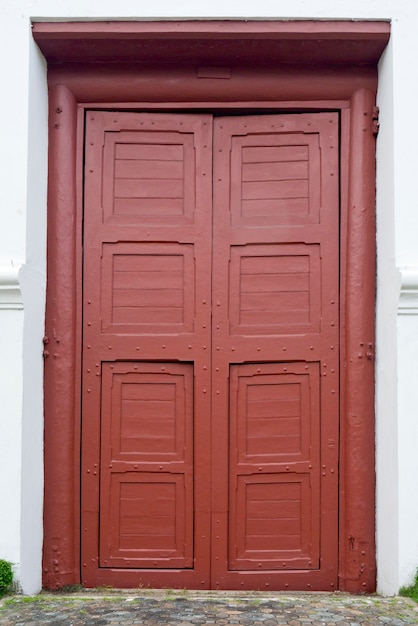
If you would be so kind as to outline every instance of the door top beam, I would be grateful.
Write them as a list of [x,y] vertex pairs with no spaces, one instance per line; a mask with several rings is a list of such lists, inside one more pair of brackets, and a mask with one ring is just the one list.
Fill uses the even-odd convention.
[[231,20],[171,21],[157,21],[33,22],[33,36],[49,64],[81,62],[88,63],[151,63],[166,62],[175,63],[190,62],[191,56],[195,63],[218,63],[245,66],[255,61],[273,65],[279,63],[300,63],[334,65],[376,65],[389,39],[391,23],[383,21],[268,20],[247,21]]

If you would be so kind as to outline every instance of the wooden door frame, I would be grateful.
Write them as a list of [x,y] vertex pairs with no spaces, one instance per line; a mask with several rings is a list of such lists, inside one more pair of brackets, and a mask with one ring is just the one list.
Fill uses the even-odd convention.
[[340,520],[339,589],[356,593],[376,590],[375,519],[374,354],[375,326],[375,159],[377,63],[390,35],[388,22],[208,22],[169,22],[132,22],[34,23],[33,35],[48,62],[49,106],[49,151],[47,296],[45,346],[45,481],[43,579],[46,588],[56,588],[80,582],[83,565],[80,561],[80,477],[81,257],[82,172],[85,110],[93,108],[158,111],[210,110],[215,111],[339,111],[341,123],[341,259],[340,358],[341,362],[340,459]]

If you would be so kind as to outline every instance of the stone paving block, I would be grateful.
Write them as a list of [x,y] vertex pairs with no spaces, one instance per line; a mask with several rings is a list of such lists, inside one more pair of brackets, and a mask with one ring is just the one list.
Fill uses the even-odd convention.
[[74,594],[52,594],[44,593],[34,598],[16,596],[0,600],[0,626],[201,626],[330,626],[334,624],[338,626],[418,626],[418,605],[406,598],[383,598],[376,596],[353,596],[339,593],[329,594],[321,593],[301,594],[214,592],[180,592],[170,591],[169,598],[166,591],[140,591],[98,593],[86,591]]

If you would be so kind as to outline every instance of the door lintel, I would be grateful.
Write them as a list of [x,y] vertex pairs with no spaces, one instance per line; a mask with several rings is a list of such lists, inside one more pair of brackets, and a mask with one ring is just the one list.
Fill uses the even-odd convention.
[[160,62],[169,63],[189,62],[191,55],[194,62],[205,63],[219,61],[247,66],[249,61],[261,65],[293,64],[360,65],[376,65],[389,39],[390,25],[389,21],[317,20],[199,20],[169,21],[159,21],[33,22],[33,36],[49,64],[64,63],[128,63],[149,62],[153,64]]

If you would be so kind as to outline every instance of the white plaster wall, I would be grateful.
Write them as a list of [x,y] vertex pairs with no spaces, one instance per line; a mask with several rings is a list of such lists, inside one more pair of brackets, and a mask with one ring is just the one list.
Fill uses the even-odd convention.
[[[19,576],[20,550],[19,524],[21,512],[21,448],[20,444],[21,436],[22,376],[22,340],[23,318],[22,310],[7,309],[0,309],[0,394],[1,402],[0,425],[0,557],[15,564],[15,573]],[[8,360],[8,367],[5,367],[4,360]]]
[[43,346],[45,306],[46,224],[47,161],[47,132],[48,108],[46,82],[46,64],[30,34],[29,38],[28,97],[28,144],[29,150],[27,166],[27,222],[26,263],[19,274],[25,307],[23,366],[24,385],[23,404],[22,452],[22,494],[20,531],[21,535],[21,562],[20,583],[25,593],[35,593],[41,588],[41,574],[43,495]]
[[[417,100],[418,81],[410,74],[418,58],[418,3],[414,0],[284,0],[180,0],[155,0],[151,3],[139,0],[20,0],[0,0],[0,56],[2,84],[8,86],[0,100],[0,264],[21,259],[25,261],[21,276],[25,313],[24,333],[20,311],[0,311],[0,341],[6,341],[7,352],[0,351],[0,375],[3,408],[7,406],[8,422],[1,413],[0,438],[0,502],[11,502],[6,521],[0,516],[0,555],[20,563],[20,579],[25,592],[37,591],[41,583],[42,511],[42,338],[44,320],[47,132],[45,67],[29,33],[31,18],[57,20],[67,19],[266,18],[392,19],[392,41],[380,64],[379,104],[381,109],[381,131],[378,142],[377,196],[378,280],[377,313],[377,531],[378,587],[382,593],[393,593],[412,576],[418,561],[418,498],[411,497],[418,469],[416,404],[414,394],[418,347],[418,308],[412,315],[396,317],[401,275],[397,267],[418,268],[418,217],[415,182],[418,171],[418,129],[414,121],[414,106]],[[10,481],[5,480],[2,471],[5,466]],[[23,364],[20,356],[23,341]]]
[[399,421],[399,432],[398,437],[401,444],[401,451],[399,457],[399,579],[401,584],[410,583],[413,574],[417,566],[418,542],[418,520],[416,516],[416,506],[417,494],[414,485],[417,469],[418,415],[416,395],[418,368],[418,348],[417,309],[414,315],[403,315],[398,318],[398,389],[399,405],[398,415],[403,417]]
[[[25,22],[20,16],[11,11],[4,1],[0,6],[0,45],[8,52],[0,54],[0,74],[3,85],[7,85],[7,89],[3,89],[0,105],[0,396],[1,400],[0,419],[0,557],[13,562],[18,577],[21,558],[20,525],[21,513],[21,475],[22,395],[23,373],[22,369],[23,313],[19,304],[18,280],[17,271],[25,255],[26,165],[28,151],[27,142],[27,62],[28,36],[22,36],[21,27]],[[22,82],[9,60],[11,56],[16,51],[19,67],[23,66]],[[16,50],[15,33],[19,33],[22,48]],[[20,98],[14,102],[13,92]]]
[[380,108],[380,130],[377,143],[378,182],[377,187],[377,270],[376,375],[377,390],[376,399],[376,472],[377,488],[376,499],[377,513],[376,528],[378,588],[381,593],[391,594],[399,588],[398,564],[399,560],[399,521],[397,513],[399,496],[398,485],[398,445],[396,384],[397,372],[395,324],[398,306],[399,278],[395,263],[394,166],[394,158],[393,61],[393,38],[382,56],[379,66],[378,104]]

